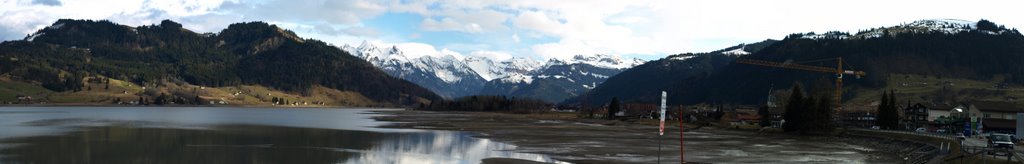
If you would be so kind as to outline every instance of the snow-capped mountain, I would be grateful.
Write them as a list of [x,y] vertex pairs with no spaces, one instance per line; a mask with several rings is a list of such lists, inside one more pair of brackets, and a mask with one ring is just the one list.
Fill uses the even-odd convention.
[[483,57],[468,57],[463,60],[469,66],[483,78],[489,81],[497,78],[501,78],[516,75],[520,76],[525,75],[542,66],[542,63],[536,60],[520,57],[515,57],[502,61],[493,61],[492,59]]
[[415,83],[429,89],[442,96],[453,98],[471,95],[501,95],[515,97],[540,99],[555,102],[584,93],[590,89],[594,88],[608,78],[626,69],[642,64],[645,61],[638,59],[627,59],[612,55],[597,54],[593,55],[577,55],[567,59],[551,59],[543,63],[537,60],[521,57],[515,57],[503,60],[495,60],[490,58],[473,56],[465,57],[455,54],[409,54],[396,46],[391,46],[365,41],[357,47],[344,45],[340,48],[367,61],[390,75]]
[[627,69],[645,62],[639,59],[624,59],[620,57],[611,55],[595,54],[597,55],[577,55],[568,59],[550,59],[544,65],[533,71],[527,74],[516,74],[492,80],[485,84],[480,94],[489,95],[501,95],[539,99],[551,102],[558,102],[584,93],[602,83],[610,77],[615,75]]
[[348,45],[344,45],[340,48],[355,56],[366,60],[375,66],[392,76],[404,79],[422,86],[433,91],[439,95],[450,98],[476,94],[487,80],[482,78],[471,68],[454,55],[448,54],[432,54],[426,55],[420,53],[421,57],[411,58],[403,51],[396,46],[383,46],[364,41],[360,46],[356,47]]
[[630,68],[644,63],[644,61],[640,59],[635,58],[631,59],[624,59],[618,56],[601,54],[596,54],[594,55],[576,55],[572,58],[568,59],[550,59],[547,64],[548,66],[553,65],[581,64],[585,64],[603,68],[620,69]]

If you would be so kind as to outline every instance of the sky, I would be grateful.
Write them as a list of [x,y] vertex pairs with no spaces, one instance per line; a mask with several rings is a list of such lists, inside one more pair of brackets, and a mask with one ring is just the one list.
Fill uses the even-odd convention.
[[218,32],[234,22],[265,21],[296,32],[300,37],[320,40],[339,46],[346,44],[357,46],[364,41],[385,45],[395,45],[412,55],[452,54],[489,57],[500,60],[515,57],[524,57],[537,59],[566,58],[579,54],[608,54],[652,60],[679,53],[711,51],[744,43],[758,42],[767,39],[781,39],[792,33],[838,31],[854,33],[863,29],[897,25],[923,19],[959,19],[973,21],[986,19],[1010,28],[1024,27],[1024,1],[878,0],[822,1],[818,0],[526,0],[0,0],[0,40],[16,40],[52,24],[60,18],[106,20],[131,26],[156,24],[166,19],[182,23],[184,27],[197,32]]

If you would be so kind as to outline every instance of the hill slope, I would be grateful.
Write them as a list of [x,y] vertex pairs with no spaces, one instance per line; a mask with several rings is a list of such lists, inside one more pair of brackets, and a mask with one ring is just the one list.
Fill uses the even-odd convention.
[[300,38],[291,32],[262,22],[236,23],[216,34],[198,34],[182,28],[180,24],[166,20],[157,25],[134,27],[120,25],[107,21],[75,20],[63,19],[21,40],[0,42],[0,74],[7,79],[38,85],[55,92],[79,92],[85,89],[84,79],[103,78],[122,80],[136,85],[156,88],[164,86],[169,80],[202,86],[221,87],[230,86],[259,85],[297,95],[310,95],[322,90],[314,88],[320,86],[339,91],[356,93],[383,104],[408,104],[440,98],[430,91],[409,82],[391,77],[364,61],[321,41]]
[[[868,76],[859,79],[849,77],[845,78],[843,99],[849,103],[870,103],[873,99],[864,97],[878,96],[880,90],[906,88],[906,82],[900,86],[893,86],[894,76],[937,77],[918,83],[927,84],[946,83],[954,81],[980,81],[989,83],[993,86],[1019,86],[1024,83],[1024,67],[1019,67],[1019,61],[1024,61],[1024,37],[1016,29],[1007,29],[984,20],[976,23],[964,23],[967,21],[933,20],[922,20],[904,25],[866,30],[853,35],[841,32],[794,34],[742,58],[796,63],[829,67],[835,67],[835,61],[819,60],[842,57],[847,68],[866,71]],[[778,68],[774,68],[732,63],[727,64],[705,76],[692,76],[686,80],[665,82],[656,84],[678,86],[669,89],[670,104],[716,103],[763,104],[770,88],[787,89],[795,83],[801,83],[814,92],[828,92],[832,90],[832,79],[835,75]],[[944,93],[955,93],[963,95],[954,97],[977,99],[1003,99],[1013,101],[1020,101],[1006,90],[998,87],[973,88],[951,84],[948,90],[935,95],[909,94],[901,92],[900,99],[929,100]],[[913,91],[913,93],[931,93],[931,91]],[[676,75],[669,73],[658,73],[654,75]],[[947,100],[948,103],[968,100]],[[617,82],[609,81],[609,87]],[[650,98],[640,99],[648,103]],[[641,66],[637,70],[649,67]],[[857,102],[848,102],[856,98]]]
[[684,81],[690,81],[709,76],[718,69],[730,64],[734,60],[740,56],[747,55],[751,52],[756,52],[777,41],[771,40],[749,44],[744,44],[706,53],[692,53],[672,55],[662,59],[648,62],[629,69],[609,78],[603,83],[586,94],[565,101],[564,103],[581,103],[602,104],[610,101],[613,97],[617,97],[628,102],[641,102],[652,103],[660,101],[660,92],[684,86]]

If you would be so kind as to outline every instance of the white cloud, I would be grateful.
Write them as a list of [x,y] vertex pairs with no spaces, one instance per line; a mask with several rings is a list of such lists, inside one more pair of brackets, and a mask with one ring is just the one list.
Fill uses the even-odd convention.
[[561,35],[564,28],[562,24],[556,20],[549,17],[545,14],[541,12],[523,12],[513,22],[516,27],[531,30],[537,31],[549,35]]
[[544,59],[559,58],[565,59],[573,56],[579,54],[590,54],[601,53],[601,52],[592,48],[592,46],[586,44],[578,41],[566,40],[562,40],[562,42],[554,43],[546,43],[537,45],[533,45],[531,48],[532,51],[537,54]]
[[355,36],[364,36],[371,37],[379,35],[379,33],[376,29],[372,28],[364,27],[349,27],[342,30],[347,34],[349,34]]
[[440,50],[439,56],[446,56],[444,55],[452,56],[457,59],[459,60],[463,60],[465,58],[461,53],[447,49],[447,48]]
[[482,31],[478,24],[465,24],[458,22],[451,18],[445,18],[439,21],[431,18],[426,18],[420,26],[424,29],[430,31],[459,31],[473,33],[477,33]]
[[[454,57],[460,60],[464,58],[462,54],[458,52],[450,50],[446,48],[438,50],[433,46],[428,44],[412,42],[402,43],[394,44],[398,49],[402,50],[404,55],[410,58],[417,58],[425,56],[437,57],[441,57],[449,55]],[[388,45],[386,44],[380,43],[379,45]]]
[[32,3],[35,4],[51,6],[59,6],[63,4],[58,0],[33,0]]
[[[593,1],[507,0],[315,0],[299,2],[283,0],[51,0],[1,0],[0,5],[0,39],[19,39],[61,18],[84,19],[106,19],[133,26],[157,23],[164,19],[179,21],[187,28],[201,32],[216,32],[234,22],[257,21],[276,22],[295,31],[304,37],[318,39],[337,44],[379,39],[393,42],[424,41],[431,53],[440,54],[445,49],[455,52],[513,52],[512,56],[537,56],[551,58],[596,53],[658,56],[677,53],[713,50],[745,42],[754,42],[769,38],[780,39],[790,33],[837,30],[851,32],[867,28],[895,25],[921,19],[948,18],[969,20],[988,19],[1011,28],[1024,27],[1024,19],[1019,19],[1021,2],[1013,1],[973,1],[969,3],[951,0],[908,0],[904,1],[868,0],[849,2],[798,0],[770,1],[728,0],[704,1],[653,0],[599,0]],[[361,24],[366,20],[388,12],[417,14],[425,19],[412,22],[421,31],[387,31],[385,27],[372,27]],[[435,42],[425,37],[436,31],[452,31],[466,33],[467,39],[448,40]]]
[[[482,10],[460,9],[450,9],[446,10],[441,10],[434,14],[428,14],[426,19],[421,24],[422,28],[429,31],[457,31],[471,33],[490,32],[504,30],[508,28],[504,25],[508,17],[506,13],[504,13],[487,9]],[[438,20],[431,18],[432,16],[443,17],[442,19]]]
[[442,53],[433,46],[428,44],[420,43],[415,43],[411,42],[409,43],[403,43],[395,44],[395,46],[402,50],[405,56],[412,58],[416,58],[424,56],[438,56]]
[[12,34],[1,34],[0,39],[18,39],[41,28],[51,24],[58,19],[66,18],[73,19],[108,19],[122,24],[135,25],[153,24],[165,19],[172,19],[209,14],[224,2],[223,0],[191,0],[167,1],[122,0],[118,1],[98,0],[85,0],[63,1],[56,3],[49,2],[45,3],[33,3],[27,0],[0,1],[0,28]]
[[481,57],[489,58],[496,61],[501,61],[510,59],[514,56],[512,54],[504,52],[490,51],[475,51],[470,53],[470,56]]

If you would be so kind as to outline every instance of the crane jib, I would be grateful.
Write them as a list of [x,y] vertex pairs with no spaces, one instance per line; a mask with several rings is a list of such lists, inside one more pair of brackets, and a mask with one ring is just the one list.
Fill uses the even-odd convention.
[[857,79],[866,74],[864,71],[843,70],[843,63],[841,58],[833,58],[838,62],[835,68],[816,66],[798,64],[794,64],[790,62],[779,62],[759,60],[749,59],[737,59],[736,62],[738,63],[772,67],[793,69],[817,72],[832,73],[836,73],[835,90],[835,100],[836,110],[842,110],[842,83],[843,79],[842,75],[845,74],[854,75]]

